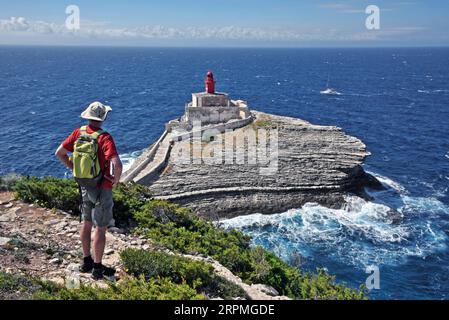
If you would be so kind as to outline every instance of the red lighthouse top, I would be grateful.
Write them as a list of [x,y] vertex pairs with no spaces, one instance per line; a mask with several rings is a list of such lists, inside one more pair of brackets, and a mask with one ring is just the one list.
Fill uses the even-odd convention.
[[214,94],[215,92],[215,83],[213,75],[214,74],[210,71],[209,70],[206,77],[205,84],[206,92],[210,94]]

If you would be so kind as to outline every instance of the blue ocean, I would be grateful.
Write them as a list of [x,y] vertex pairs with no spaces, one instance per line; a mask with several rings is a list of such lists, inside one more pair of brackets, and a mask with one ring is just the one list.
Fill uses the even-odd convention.
[[[271,216],[253,215],[222,221],[224,227],[235,227],[252,236],[254,244],[263,246],[289,261],[300,254],[302,269],[326,268],[339,282],[356,288],[365,283],[370,274],[365,272],[368,266],[378,266],[380,287],[369,292],[371,299],[449,299],[449,48],[306,49],[221,49],[137,48],[47,47],[14,47],[0,46],[0,176],[13,172],[40,176],[49,175],[64,177],[67,173],[53,155],[56,148],[71,131],[82,123],[79,114],[92,101],[99,100],[110,104],[113,109],[105,128],[113,134],[124,161],[128,164],[164,131],[164,123],[181,115],[192,91],[202,91],[205,73],[209,69],[214,71],[218,90],[228,92],[232,97],[247,100],[252,108],[271,113],[302,118],[316,124],[336,125],[364,141],[372,155],[366,160],[365,169],[375,175],[387,188],[382,192],[367,191],[375,198],[370,202],[348,195],[346,206],[339,210],[324,208],[313,203]],[[400,223],[390,224],[385,217],[390,207],[404,215]],[[341,95],[324,95],[319,92],[327,87],[327,81]]]

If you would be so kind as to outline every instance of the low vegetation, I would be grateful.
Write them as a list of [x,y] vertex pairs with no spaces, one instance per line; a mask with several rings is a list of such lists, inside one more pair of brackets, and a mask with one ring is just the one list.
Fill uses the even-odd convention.
[[19,175],[14,174],[10,174],[5,176],[0,176],[0,191],[10,191],[21,178]]
[[93,286],[82,285],[77,289],[68,289],[62,286],[46,283],[37,291],[33,295],[33,299],[46,300],[203,300],[207,298],[203,295],[197,293],[197,291],[186,284],[176,284],[166,278],[159,278],[146,280],[142,278],[131,278],[131,277],[116,283],[108,283],[108,288],[101,288]]
[[254,126],[260,128],[265,128],[274,126],[274,124],[273,122],[269,120],[265,120],[261,119],[262,120],[258,120],[254,122]]
[[33,292],[39,289],[39,286],[36,281],[33,281],[28,278],[24,276],[6,273],[0,271],[0,300],[9,300],[30,299]]
[[13,299],[61,300],[203,300],[207,298],[185,283],[175,284],[167,278],[157,278],[146,280],[142,278],[134,278],[130,277],[123,280],[118,283],[108,283],[107,288],[102,288],[84,285],[76,289],[70,289],[60,285],[35,279],[22,275],[0,272],[0,300]]
[[[122,223],[131,220],[137,225],[135,232],[149,238],[154,243],[179,253],[198,254],[214,258],[248,283],[262,283],[272,286],[281,294],[297,299],[365,299],[364,290],[351,289],[336,283],[334,278],[322,270],[312,273],[305,273],[283,261],[278,257],[260,247],[251,246],[249,237],[236,230],[224,230],[197,216],[190,210],[165,201],[151,200],[151,195],[148,189],[142,186],[131,184],[121,184],[114,189],[115,206],[114,206],[115,219]],[[212,272],[207,266],[193,262],[166,256],[160,256],[156,253],[126,251],[121,255],[130,273],[137,277],[142,276],[148,281],[157,277],[162,277],[175,285],[187,286],[196,292],[208,291],[227,296],[236,295],[235,289],[218,279],[211,276]],[[44,178],[24,177],[18,181],[13,188],[18,198],[28,202],[34,202],[46,207],[60,209],[77,213],[79,202],[78,186],[72,181],[53,178]]]
[[[15,183],[10,189],[14,191],[17,197],[25,202],[34,203],[49,209],[59,209],[76,215],[80,215],[80,195],[78,186],[74,180],[70,179],[60,179],[52,177],[46,177],[42,178],[34,177],[23,177],[20,179],[16,179]],[[140,185],[134,184],[121,184],[113,189],[114,203],[114,218],[119,225],[127,224],[132,217],[131,213],[139,210],[146,202],[150,197],[148,189]]]
[[244,297],[244,293],[241,288],[225,279],[218,276],[213,273],[213,268],[211,265],[201,261],[195,261],[191,259],[160,252],[155,252],[130,249],[121,252],[121,257],[127,272],[137,277],[143,276],[147,280],[160,277],[167,278],[178,284],[186,283],[191,287],[211,298],[220,297],[226,299],[230,299],[238,297]]

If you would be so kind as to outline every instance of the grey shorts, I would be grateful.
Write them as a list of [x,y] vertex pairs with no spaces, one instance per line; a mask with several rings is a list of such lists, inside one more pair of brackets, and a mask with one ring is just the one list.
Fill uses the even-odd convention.
[[82,195],[82,217],[84,221],[93,221],[96,226],[101,227],[107,227],[113,219],[113,204],[112,189],[89,188],[81,187]]

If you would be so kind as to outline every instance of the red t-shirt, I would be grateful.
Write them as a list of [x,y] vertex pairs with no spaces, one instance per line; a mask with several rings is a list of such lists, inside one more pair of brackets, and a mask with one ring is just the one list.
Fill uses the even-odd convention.
[[[100,166],[103,174],[105,176],[112,179],[110,173],[110,160],[114,157],[118,155],[114,141],[112,137],[109,133],[103,133],[98,139],[99,150],[98,154]],[[70,152],[74,152],[74,144],[80,135],[80,128],[77,128],[70,134],[62,144],[64,148]],[[112,183],[108,178],[104,178],[101,185],[101,188],[106,189],[112,189]],[[86,130],[88,134],[98,131],[100,129],[88,125]]]

